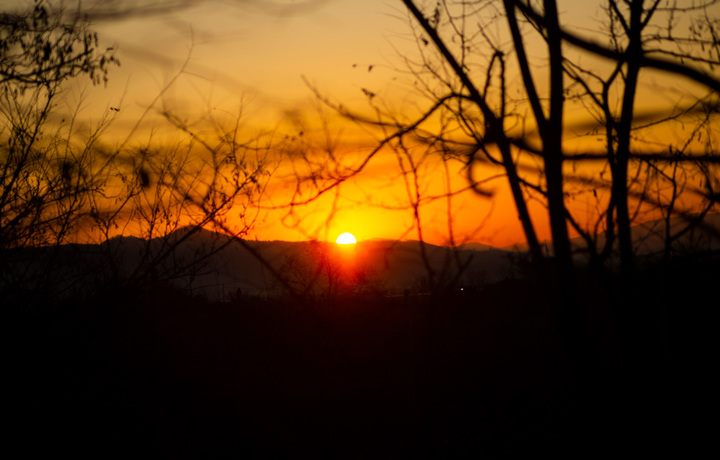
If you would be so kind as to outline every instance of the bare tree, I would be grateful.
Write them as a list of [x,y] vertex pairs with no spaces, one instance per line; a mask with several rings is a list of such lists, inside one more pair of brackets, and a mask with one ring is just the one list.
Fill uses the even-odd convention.
[[[409,146],[464,161],[470,186],[485,195],[491,195],[481,185],[501,168],[508,183],[538,278],[549,288],[550,301],[574,363],[580,368],[586,366],[591,346],[580,310],[575,251],[571,244],[572,231],[581,237],[594,271],[613,270],[616,253],[620,259],[621,286],[608,290],[621,293],[619,299],[632,305],[620,315],[628,326],[626,336],[630,342],[641,340],[640,314],[633,305],[636,265],[631,225],[644,219],[666,219],[666,254],[678,237],[699,223],[706,213],[718,210],[718,110],[720,50],[717,0],[695,1],[685,5],[661,0],[598,1],[597,8],[605,16],[594,31],[567,22],[556,0],[441,1],[425,2],[404,0],[419,53],[417,59],[405,58],[420,94],[428,100],[424,110],[414,119],[379,108],[374,93],[366,90],[375,117],[365,117],[338,104],[328,103],[344,116],[382,129],[384,134],[364,160],[316,187],[318,194],[326,193],[364,169],[384,148],[395,148],[411,193],[419,159],[406,154]],[[552,236],[552,255],[542,249],[528,204],[535,199],[545,206]],[[666,99],[646,105],[647,94],[662,92]],[[682,216],[687,225],[670,229],[670,218]],[[420,200],[417,195],[410,198],[416,207]]]
[[[160,144],[152,138],[139,146],[133,128],[125,141],[111,147],[104,142],[103,133],[118,107],[109,109],[98,127],[90,131],[76,120],[77,112],[66,114],[60,108],[64,86],[70,80],[85,75],[95,84],[104,82],[110,67],[117,63],[110,50],[98,50],[98,37],[80,16],[52,10],[45,1],[38,0],[29,11],[3,15],[0,32],[0,139],[0,248],[3,252],[2,290],[50,294],[51,288],[76,290],[81,287],[109,282],[133,285],[159,280],[170,280],[196,273],[211,256],[245,235],[258,219],[259,205],[277,159],[274,135],[244,135],[241,110],[222,119],[212,115],[193,123],[159,106],[164,90],[144,113],[159,109],[174,132],[181,134],[176,141]],[[95,243],[105,254],[83,254],[86,260],[75,263],[69,259],[65,242]],[[188,243],[203,229],[215,230],[225,235],[198,248]],[[136,236],[132,258],[112,237]],[[74,268],[57,269],[56,260]]]
[[[623,311],[627,343],[641,340],[640,314],[632,304],[635,266],[631,224],[640,213],[659,209],[666,216],[717,209],[716,189],[717,141],[717,105],[720,83],[714,70],[719,63],[716,19],[710,11],[717,1],[696,2],[686,7],[662,1],[599,2],[608,15],[604,27],[589,36],[564,23],[555,0],[537,2],[506,0],[499,2],[436,2],[425,10],[412,0],[402,1],[419,27],[416,32],[427,72],[418,76],[434,79],[441,92],[429,91],[431,111],[450,111],[464,131],[465,140],[450,130],[434,133],[448,145],[464,146],[468,163],[484,161],[501,165],[505,170],[531,252],[544,277],[547,272],[526,203],[531,196],[540,197],[546,206],[551,227],[555,276],[545,279],[552,288],[556,315],[574,361],[580,368],[586,363],[589,350],[584,324],[579,315],[574,266],[568,224],[585,239],[591,258],[599,265],[608,260],[616,243],[621,262],[623,297],[630,306]],[[644,112],[638,107],[645,74],[651,80],[669,77],[695,87],[663,107]],[[681,124],[692,125],[691,136],[668,141],[669,145],[651,142],[653,130],[674,128]],[[595,203],[597,221],[582,219],[573,212],[569,201],[579,193]],[[585,129],[588,135],[603,135],[601,150],[569,146],[573,133]],[[576,104],[587,109],[595,118],[588,123],[569,119],[567,112]],[[486,32],[489,21],[505,25],[508,39],[506,43]],[[510,82],[515,76],[520,75],[521,98],[510,98]],[[596,161],[590,171],[600,172],[599,177],[577,172],[583,161]],[[695,137],[699,131],[708,136],[702,144]],[[602,62],[592,67],[586,59],[600,58]],[[521,120],[521,130],[512,126],[514,120]],[[600,245],[597,230],[601,229],[604,242]],[[529,49],[532,40],[543,44]],[[670,193],[660,192],[670,186]],[[690,224],[698,221],[688,216]]]
[[3,13],[0,17],[0,136],[2,140],[0,180],[2,187],[0,195],[0,248],[62,243],[90,192],[97,190],[98,185],[93,175],[90,153],[94,137],[84,145],[77,145],[74,138],[73,125],[74,117],[51,124],[50,117],[55,113],[62,86],[69,79],[85,74],[95,85],[104,81],[110,66],[117,63],[110,50],[98,50],[98,38],[77,15],[66,21],[59,15],[50,15],[46,2],[38,0],[29,11],[15,14]]
[[[15,13],[1,13],[0,18],[0,248],[3,252],[2,289],[23,286],[22,281],[32,280],[33,286],[42,286],[51,274],[58,251],[52,249],[68,241],[85,213],[92,198],[102,192],[109,158],[97,153],[99,138],[109,119],[106,115],[96,128],[88,130],[77,125],[77,111],[66,113],[60,109],[64,86],[70,79],[86,77],[94,84],[103,83],[110,68],[117,63],[112,50],[100,48],[97,36],[79,16],[51,12],[47,1],[37,0],[29,9]],[[48,257],[35,257],[11,267],[9,262],[25,254],[18,248],[45,247],[44,252]],[[74,273],[56,273],[71,281]]]
[[[184,135],[185,139],[169,146],[148,145],[129,157],[131,168],[124,168],[125,196],[132,197],[128,205],[128,214],[123,217],[130,226],[139,227],[139,233],[147,242],[144,260],[134,268],[133,278],[144,279],[163,266],[167,278],[199,269],[198,265],[227,246],[246,236],[259,217],[260,208],[269,180],[281,156],[274,149],[274,139],[272,135],[242,137],[241,111],[230,120],[209,119],[197,126],[193,126],[167,110],[163,114],[172,126]],[[199,248],[199,253],[187,256],[181,261],[176,258],[175,250],[203,229],[219,232],[225,236],[207,247]]]

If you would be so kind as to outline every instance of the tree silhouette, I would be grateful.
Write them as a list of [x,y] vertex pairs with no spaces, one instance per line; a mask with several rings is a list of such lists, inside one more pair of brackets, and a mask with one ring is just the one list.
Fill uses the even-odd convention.
[[[37,0],[24,11],[0,14],[0,249],[3,253],[0,277],[0,291],[4,297],[8,292],[17,290],[31,296],[41,293],[51,277],[65,286],[74,285],[75,273],[57,270],[55,264],[60,258],[57,248],[64,243],[90,211],[93,199],[102,194],[109,174],[112,157],[98,151],[99,137],[109,120],[106,115],[95,128],[87,129],[76,121],[77,112],[65,113],[60,107],[65,86],[70,80],[85,77],[94,85],[105,82],[110,68],[118,64],[111,49],[101,49],[97,36],[79,15],[52,10],[44,0]],[[30,256],[19,248],[44,247],[43,256]]]
[[[363,170],[380,152],[389,147],[401,153],[410,149],[464,163],[470,187],[485,197],[493,194],[483,185],[501,170],[510,190],[539,281],[545,285],[568,350],[578,368],[586,367],[591,346],[579,305],[590,300],[579,298],[576,252],[586,253],[592,273],[605,285],[612,298],[626,305],[619,314],[630,351],[643,337],[642,317],[635,291],[637,263],[630,226],[635,222],[659,218],[665,221],[666,254],[671,254],[673,242],[701,222],[704,214],[718,210],[718,110],[720,50],[717,0],[697,1],[685,6],[662,0],[599,1],[596,5],[602,19],[591,29],[572,23],[553,0],[532,2],[520,0],[422,2],[403,0],[417,44],[419,58],[404,57],[426,106],[415,119],[380,107],[376,94],[365,89],[374,116],[368,117],[321,97],[329,105],[347,118],[382,129],[383,137],[363,161],[321,182],[312,176],[319,196]],[[552,239],[551,252],[542,247],[530,205],[533,200],[544,205]],[[613,287],[612,275],[619,257],[620,281]],[[684,218],[684,225],[671,228],[670,219]],[[583,246],[573,248],[571,236],[579,235]],[[409,162],[407,179],[418,172]],[[410,199],[413,211],[421,201],[417,196]]]
[[86,75],[95,84],[105,81],[110,66],[117,64],[111,50],[100,50],[97,35],[77,16],[66,18],[61,14],[51,14],[45,1],[37,0],[28,12],[13,14],[4,12],[0,18],[0,135],[2,142],[0,153],[0,248],[55,244],[61,243],[86,202],[88,194],[97,190],[98,184],[92,170],[91,145],[78,146],[73,138],[73,119],[62,120],[59,126],[48,121],[55,112],[62,87],[70,78]]
[[[670,2],[634,0],[598,2],[606,14],[603,25],[592,33],[572,27],[560,14],[556,1],[438,2],[422,9],[417,1],[402,0],[417,25],[416,34],[424,60],[415,72],[432,104],[421,119],[398,128],[394,135],[411,135],[462,153],[468,165],[490,162],[504,169],[535,265],[551,290],[559,325],[578,366],[585,361],[589,346],[579,310],[569,224],[584,240],[594,266],[606,264],[616,246],[621,262],[621,298],[629,304],[622,314],[629,326],[626,337],[642,335],[639,316],[633,301],[635,258],[630,226],[640,213],[686,216],[688,224],[681,232],[700,221],[695,214],[717,209],[717,113],[719,82],[715,67],[720,64],[717,17],[712,14],[716,1],[695,2],[687,7]],[[551,229],[553,270],[549,271],[527,206],[528,200],[539,198],[546,207]],[[645,81],[688,89],[660,107],[641,108]],[[596,209],[595,219],[582,219],[571,208],[570,201],[584,196]],[[422,122],[439,113],[455,118],[455,125],[443,130],[423,129]],[[657,129],[676,130],[680,126],[689,128],[689,132],[658,142]],[[573,137],[602,136],[598,146],[570,145]],[[571,120],[567,112],[580,106],[593,117],[588,121]],[[489,26],[506,26],[506,42],[488,33]],[[513,84],[519,75],[520,87]]]
[[[718,23],[708,10],[717,2],[698,2],[690,7],[667,6],[664,2],[606,2],[607,26],[587,39],[561,22],[555,1],[547,1],[538,9],[533,3],[518,1],[491,2],[471,8],[452,2],[439,2],[432,13],[424,13],[412,0],[403,2],[421,28],[419,41],[432,42],[439,52],[435,64],[449,67],[446,73],[434,72],[449,91],[442,98],[435,94],[435,100],[444,102],[431,110],[452,110],[470,137],[468,158],[502,164],[506,171],[531,251],[537,259],[541,255],[533,227],[525,208],[527,199],[519,188],[541,193],[547,205],[553,237],[554,259],[566,272],[572,265],[567,223],[584,236],[588,233],[569,211],[566,201],[571,183],[585,178],[567,172],[562,168],[586,160],[607,161],[611,175],[610,183],[588,182],[595,188],[608,187],[611,197],[601,215],[609,219],[605,231],[610,245],[617,234],[624,271],[632,272],[633,254],[629,231],[632,214],[629,201],[653,202],[641,188],[651,186],[653,178],[639,172],[639,168],[651,161],[665,171],[665,164],[702,165],[709,167],[717,162],[711,133],[705,145],[692,145],[692,135],[663,150],[647,151],[648,145],[643,138],[649,127],[679,121],[695,124],[694,130],[711,129],[719,82],[712,70],[718,61],[718,43],[713,39]],[[639,97],[641,69],[651,78],[657,78],[654,69],[705,87],[704,93],[691,101],[681,101],[671,108],[640,115],[635,107]],[[594,117],[589,133],[605,132],[604,151],[569,152],[564,142],[576,128],[565,113],[571,104],[583,104]],[[501,13],[492,20],[506,23],[511,41],[505,49],[482,31],[483,22],[470,26],[468,18],[484,19],[482,15],[490,12]],[[512,55],[522,82],[523,99],[512,101],[508,95],[509,60]],[[698,189],[702,181],[696,182],[694,192],[712,204],[715,186],[712,174],[707,174],[703,185],[709,190]],[[516,171],[527,171],[529,161],[537,161],[543,179],[534,183]],[[527,47],[533,36],[544,43],[540,59],[529,55]],[[481,50],[489,57],[482,73],[470,71]],[[588,53],[605,59],[596,69],[579,63]],[[530,110],[530,118],[509,111],[511,103]],[[508,125],[510,121],[522,117],[527,127],[521,132]],[[676,22],[684,14],[689,30],[687,37]],[[539,80],[547,81],[547,91],[540,90]],[[669,204],[663,201],[652,204],[666,209]],[[501,154],[498,158],[493,156],[493,147]],[[446,136],[449,144],[459,140]]]
[[[60,108],[67,82],[85,76],[94,84],[105,83],[109,69],[118,63],[111,48],[100,49],[100,40],[82,16],[52,9],[48,2],[37,0],[29,10],[0,16],[0,228],[0,250],[4,251],[0,293],[50,295],[52,284],[62,290],[77,291],[82,286],[112,283],[126,287],[176,278],[197,272],[208,258],[233,242],[234,238],[220,238],[192,253],[175,251],[205,227],[236,237],[243,237],[258,219],[258,202],[262,197],[274,164],[268,158],[274,142],[273,136],[243,136],[240,113],[221,119],[211,117],[194,124],[165,109],[159,109],[179,137],[163,144],[151,140],[139,146],[134,135],[145,116],[139,118],[127,138],[110,147],[102,136],[118,107],[109,108],[98,126],[89,130],[76,120],[77,112],[66,115]],[[100,243],[93,254],[85,254],[85,262],[73,263],[67,248],[51,250],[77,240],[80,233],[80,243]],[[131,251],[111,239],[116,236],[140,237]],[[165,91],[161,92],[144,113],[155,110]],[[47,249],[40,253],[20,249],[41,247]]]

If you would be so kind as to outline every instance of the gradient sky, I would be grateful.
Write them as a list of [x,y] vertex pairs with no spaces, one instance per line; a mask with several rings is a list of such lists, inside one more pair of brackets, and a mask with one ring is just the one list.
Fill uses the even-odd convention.
[[[364,100],[360,88],[375,84],[379,87],[385,84],[397,63],[395,46],[403,45],[393,38],[406,26],[401,11],[382,0],[335,0],[331,2],[307,2],[307,7],[279,14],[280,9],[259,7],[263,2],[240,1],[200,1],[193,7],[164,11],[160,14],[96,19],[94,26],[106,43],[116,44],[123,67],[114,70],[106,94],[112,95],[113,102],[119,102],[121,95],[125,106],[144,105],[159,93],[186,63],[185,73],[170,90],[172,97],[165,98],[180,108],[185,104],[197,111],[197,104],[236,104],[242,100],[252,100],[251,109],[275,121],[287,111],[305,108],[312,95],[302,78],[304,76],[325,93],[352,103]],[[366,72],[369,65],[375,66],[372,72]],[[296,4],[303,2],[275,2]]]
[[[319,127],[318,103],[307,83],[329,98],[362,111],[368,106],[362,88],[370,89],[392,107],[405,107],[416,97],[399,56],[416,52],[416,45],[408,26],[408,18],[399,3],[382,0],[336,0],[329,2],[306,2],[304,8],[289,10],[268,7],[262,2],[201,2],[196,6],[165,11],[160,14],[95,17],[93,26],[105,43],[116,47],[122,66],[112,70],[107,88],[78,85],[73,103],[83,102],[85,115],[92,124],[110,107],[122,107],[109,131],[122,140],[130,131],[138,144],[151,137],[158,140],[169,127],[151,111],[143,115],[149,105],[168,108],[189,118],[199,118],[210,110],[235,112],[242,104],[248,133],[278,128],[292,131],[297,123],[304,123],[306,131]],[[331,240],[344,231],[353,232],[359,239],[386,238],[417,239],[411,212],[406,207],[405,189],[398,186],[395,158],[379,157],[355,180],[342,185],[339,203],[329,195],[288,215],[286,210],[264,212],[252,236],[262,239],[316,239]],[[515,211],[469,192],[455,199],[454,231],[459,241],[474,240],[503,245],[522,241],[514,219],[505,219]],[[360,156],[375,145],[375,138],[341,119],[325,107],[322,111],[347,157]],[[448,244],[447,214],[441,202],[425,207],[421,215],[429,242]],[[271,187],[271,206],[288,202],[281,183]],[[438,168],[439,180],[426,179],[428,190],[443,194],[444,173]],[[452,186],[457,189],[467,184],[459,174]],[[493,226],[484,219],[493,208]],[[133,130],[141,116],[145,116],[139,130]],[[276,4],[298,4],[302,2],[276,2]],[[484,232],[477,229],[484,222]]]
[[[109,107],[121,107],[110,131],[119,141],[131,134],[138,144],[173,133],[149,106],[166,108],[189,119],[202,117],[206,113],[236,112],[243,105],[243,120],[248,134],[275,129],[286,133],[300,130],[317,131],[321,117],[328,119],[328,130],[348,158],[360,157],[376,144],[372,135],[337,117],[329,108],[321,109],[306,81],[328,98],[361,111],[368,109],[363,89],[371,90],[393,110],[413,111],[417,97],[401,56],[417,56],[417,47],[401,2],[388,0],[279,1],[271,2],[239,0],[235,1],[176,2],[182,7],[151,13],[102,16],[102,10],[89,9],[96,29],[105,43],[116,47],[122,67],[112,70],[107,88],[78,85],[71,93],[70,104],[81,104],[87,121],[94,124]],[[289,215],[286,210],[263,211],[252,238],[293,240],[312,238],[333,241],[341,232],[350,231],[360,239],[381,238],[418,238],[393,156],[379,156],[358,178],[343,185],[334,207],[332,194]],[[453,198],[453,225],[456,242],[475,241],[501,246],[522,242],[521,229],[503,179],[492,181],[493,199],[468,192]],[[421,208],[426,240],[439,244],[449,244],[448,220],[444,200]],[[578,30],[596,23],[600,12],[595,1],[560,1],[564,21]],[[428,164],[424,188],[427,194],[443,194],[445,173],[438,164]],[[549,231],[541,203],[530,202],[540,239],[548,238]],[[279,182],[271,187],[271,205],[282,205],[292,184]],[[468,183],[458,164],[452,172],[451,189],[458,190]],[[583,116],[582,109],[569,107],[569,112]],[[502,35],[500,30],[488,30],[490,34]],[[492,175],[499,171],[488,170],[482,173]]]

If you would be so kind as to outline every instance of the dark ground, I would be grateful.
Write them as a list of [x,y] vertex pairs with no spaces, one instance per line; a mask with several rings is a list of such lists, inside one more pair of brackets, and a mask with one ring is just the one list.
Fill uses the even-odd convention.
[[710,376],[717,363],[714,353],[717,333],[709,315],[717,307],[718,261],[690,259],[643,272],[637,285],[651,328],[658,340],[646,346],[644,364],[627,362],[611,312],[625,306],[582,285],[586,316],[597,356],[592,358],[591,375],[576,379],[543,298],[529,281],[508,281],[460,295],[349,299],[313,306],[245,298],[229,303],[209,303],[166,287],[136,292],[104,292],[102,301],[52,302],[40,310],[8,305],[9,364],[6,419],[13,427],[5,433],[26,457],[67,453],[74,457],[193,458],[501,458],[546,455],[564,458],[598,458],[679,454],[690,456],[714,437],[710,395],[716,388]]

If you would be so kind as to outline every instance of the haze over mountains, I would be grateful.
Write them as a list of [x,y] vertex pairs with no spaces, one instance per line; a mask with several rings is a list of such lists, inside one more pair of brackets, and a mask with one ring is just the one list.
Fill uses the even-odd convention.
[[[442,281],[456,286],[477,287],[517,275],[517,261],[523,259],[523,250],[515,248],[496,248],[478,243],[472,243],[453,248],[425,244],[424,249],[418,241],[397,241],[385,240],[363,241],[351,246],[339,246],[334,243],[314,242],[244,241],[257,254],[252,254],[241,245],[231,241],[227,237],[202,229],[176,247],[172,260],[176,263],[193,260],[203,254],[211,254],[199,264],[196,271],[176,278],[173,283],[215,300],[227,298],[238,293],[259,295],[276,292],[281,287],[272,273],[272,269],[287,277],[311,283],[314,275],[320,282],[328,273],[312,273],[319,263],[332,272],[349,267],[362,274],[364,281],[387,294],[402,294],[405,290],[420,292],[426,289],[429,270]],[[677,251],[720,250],[720,214],[705,216],[703,224],[680,236],[673,244]],[[645,257],[662,254],[665,242],[665,221],[651,221],[632,227],[638,255]],[[146,241],[129,238],[121,238],[105,243],[118,246],[116,250],[126,254],[141,253]],[[670,223],[671,234],[675,234],[688,223],[683,218],[673,218]],[[171,241],[188,230],[182,229],[165,239]],[[576,248],[584,246],[581,238],[574,238],[573,243]],[[578,250],[577,260],[582,263],[583,251]],[[220,245],[226,245],[222,250],[213,253]],[[551,252],[551,243],[547,242],[547,250]],[[267,263],[262,263],[258,256]]]
[[[437,274],[443,274],[447,282],[453,281],[459,285],[478,285],[494,282],[512,275],[513,266],[511,252],[486,246],[472,246],[454,249],[426,244],[424,257],[419,241],[400,242],[387,240],[364,241],[348,246],[340,246],[334,243],[316,242],[244,241],[258,256],[252,254],[240,244],[213,232],[201,230],[179,245],[174,260],[190,261],[202,254],[212,254],[199,264],[196,272],[178,277],[173,283],[215,300],[238,294],[259,295],[276,293],[282,287],[273,274],[273,270],[293,281],[311,283],[315,277],[318,283],[325,282],[328,276],[339,276],[343,270],[351,269],[362,278],[364,283],[388,294],[401,294],[406,290],[421,291],[428,275],[428,268]],[[121,238],[111,240],[107,244],[115,246],[114,251],[127,254],[140,254],[145,243],[141,240]],[[131,267],[138,259],[125,259]],[[214,253],[222,244],[227,246]]]
[[[148,240],[131,237],[116,237],[98,245],[69,245],[58,248],[38,248],[15,253],[15,273],[51,272],[59,293],[89,282],[95,285],[122,280],[161,280],[213,300],[226,300],[238,295],[275,295],[283,292],[283,285],[273,273],[278,274],[295,289],[308,292],[320,289],[328,292],[344,282],[358,291],[372,291],[386,295],[400,295],[406,292],[428,292],[431,272],[436,287],[449,286],[456,288],[476,289],[519,274],[519,262],[527,257],[521,248],[495,248],[477,243],[472,243],[453,248],[408,241],[375,240],[344,246],[322,242],[248,241],[238,242],[227,236],[204,230],[194,231],[184,227],[163,238]],[[702,224],[672,241],[676,255],[698,251],[720,251],[720,214],[707,215]],[[656,260],[662,256],[665,244],[665,221],[652,221],[634,227],[633,232],[639,261]],[[57,251],[54,264],[50,269],[36,261],[46,260],[37,251]],[[687,223],[686,219],[675,218],[670,221],[671,234],[677,234]],[[582,249],[577,249],[576,259],[581,264],[585,256]],[[576,248],[583,248],[583,241],[578,237],[572,241]],[[545,246],[551,253],[551,242]]]
[[[672,217],[669,222],[670,226],[669,233],[672,239],[673,250],[680,255],[686,252],[693,252],[707,250],[720,250],[720,214],[707,214],[702,218],[702,222],[685,232],[682,231],[698,215],[690,215],[683,217]],[[662,220],[652,220],[633,226],[631,229],[635,253],[640,256],[661,255],[665,249],[666,235],[666,222]],[[571,238],[571,244],[577,255],[581,256],[586,245],[582,237]],[[524,243],[501,248],[508,251],[524,251],[528,248]],[[597,245],[600,246],[605,243],[604,235],[599,235]],[[551,252],[551,241],[547,241],[547,250]]]

